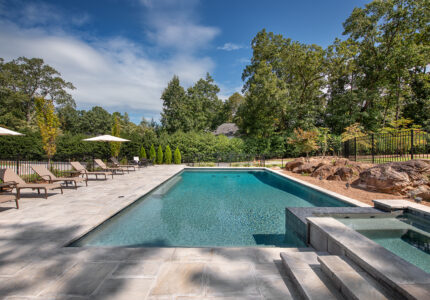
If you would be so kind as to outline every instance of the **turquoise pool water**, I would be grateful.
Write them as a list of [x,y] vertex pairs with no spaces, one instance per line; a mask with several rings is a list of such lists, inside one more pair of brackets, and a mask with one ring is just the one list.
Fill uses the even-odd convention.
[[339,219],[341,222],[379,244],[388,250],[425,271],[430,273],[430,221],[408,213],[395,218],[377,218],[373,219],[363,218]]
[[149,194],[143,197],[71,245],[74,246],[115,246],[146,247],[151,246],[166,247],[252,246],[301,247],[306,245],[285,226],[285,207],[336,206],[351,206],[346,203],[273,173],[265,170],[185,170]]

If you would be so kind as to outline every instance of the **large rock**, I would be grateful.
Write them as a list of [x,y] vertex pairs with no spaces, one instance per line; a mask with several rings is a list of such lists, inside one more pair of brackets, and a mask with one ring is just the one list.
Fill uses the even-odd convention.
[[337,171],[337,167],[330,164],[320,164],[316,169],[311,175],[313,177],[324,179],[326,179],[332,175]]
[[421,185],[421,186],[408,192],[408,195],[412,198],[420,197],[421,199],[426,201],[430,201],[430,188],[429,186]]
[[430,171],[430,161],[422,160],[413,160],[405,162],[395,162],[383,164],[370,168],[361,172],[359,180],[355,182],[356,185],[365,186],[370,189],[380,192],[395,194],[404,194],[415,187],[428,184],[428,180],[427,175]]
[[305,158],[301,157],[300,158],[296,158],[295,160],[287,162],[285,166],[285,169],[291,171],[296,168],[304,164],[305,162]]
[[340,167],[334,174],[335,178],[340,178],[341,181],[350,181],[354,176],[359,174],[352,168],[350,167]]

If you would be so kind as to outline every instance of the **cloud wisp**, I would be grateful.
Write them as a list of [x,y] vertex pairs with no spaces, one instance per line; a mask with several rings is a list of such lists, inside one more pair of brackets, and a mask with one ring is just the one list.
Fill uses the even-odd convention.
[[232,43],[226,43],[222,46],[217,47],[218,50],[232,51],[241,49],[245,48],[244,46]]

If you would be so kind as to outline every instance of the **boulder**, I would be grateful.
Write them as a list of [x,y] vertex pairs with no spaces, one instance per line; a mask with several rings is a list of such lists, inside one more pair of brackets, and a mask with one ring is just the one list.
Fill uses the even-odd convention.
[[422,185],[408,192],[408,195],[412,198],[420,197],[421,199],[426,201],[430,201],[430,187],[425,185]]
[[426,175],[430,170],[430,161],[420,160],[412,160],[405,162],[395,162],[383,164],[370,168],[361,172],[359,180],[354,183],[359,184],[373,190],[380,192],[403,195],[410,190],[421,185],[428,185],[428,179]]
[[336,172],[337,168],[336,166],[325,164],[320,164],[316,169],[311,175],[313,177],[325,179],[329,179],[327,178],[332,175]]
[[342,167],[338,169],[337,170],[334,174],[334,176],[338,176],[342,181],[347,181],[351,180],[354,176],[355,174],[359,174],[352,168],[348,167]]
[[287,162],[285,166],[285,169],[291,171],[296,168],[304,164],[305,162],[305,158],[301,157],[300,158],[296,158],[295,160]]

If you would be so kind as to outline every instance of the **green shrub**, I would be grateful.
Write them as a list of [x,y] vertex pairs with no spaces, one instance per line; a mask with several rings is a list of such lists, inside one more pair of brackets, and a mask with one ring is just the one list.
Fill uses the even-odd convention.
[[178,146],[175,150],[174,155],[174,163],[177,164],[181,164],[181,154],[179,149]]
[[170,148],[169,145],[167,145],[165,151],[165,157],[164,159],[166,164],[171,164],[172,162],[172,153]]
[[150,158],[149,156],[150,160],[152,160],[154,162],[155,162],[156,154],[154,145],[152,143],[150,150]]
[[147,157],[146,151],[143,145],[142,145],[139,152],[139,157],[142,161],[142,159],[146,159]]
[[158,164],[162,164],[163,162],[163,151],[161,145],[159,145],[157,152],[156,163]]
[[128,163],[128,162],[126,157],[123,157],[120,162],[120,164],[125,165]]

